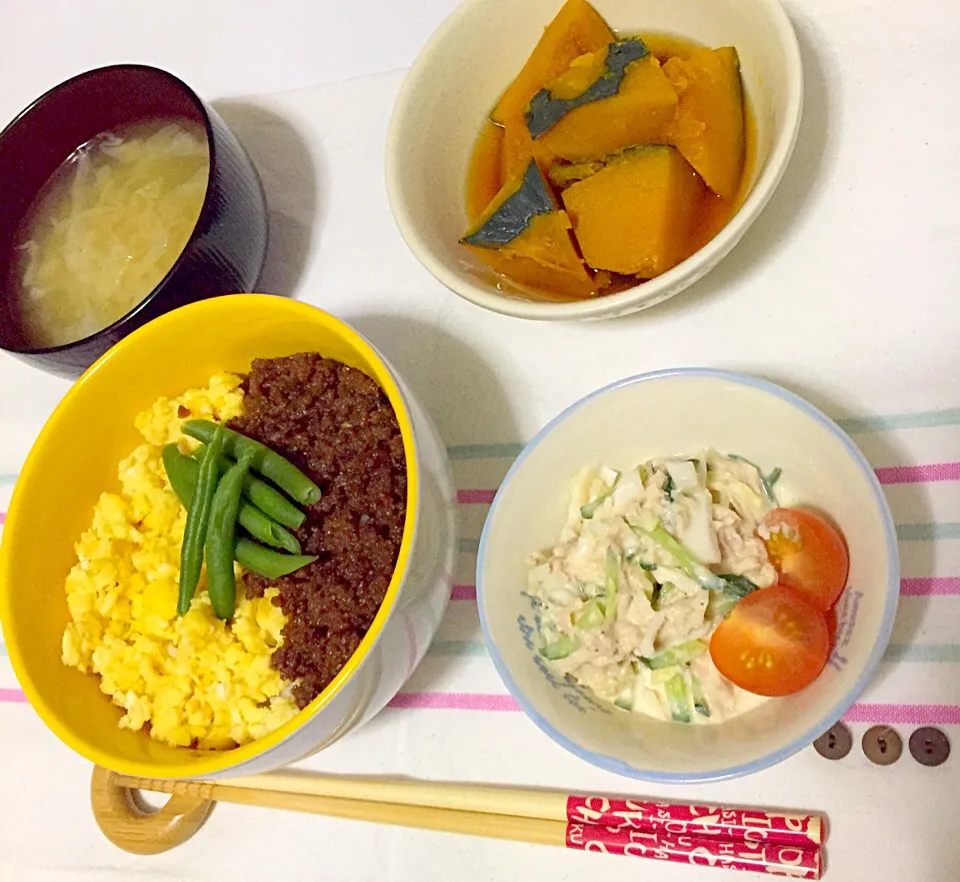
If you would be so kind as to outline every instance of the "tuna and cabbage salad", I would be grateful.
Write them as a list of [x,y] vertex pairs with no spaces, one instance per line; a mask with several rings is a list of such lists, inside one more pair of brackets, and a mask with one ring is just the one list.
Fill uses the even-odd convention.
[[708,451],[693,456],[653,460],[624,473],[601,465],[587,466],[573,480],[567,519],[556,545],[529,558],[528,592],[537,600],[542,654],[556,669],[620,708],[683,723],[720,722],[755,706],[764,699],[737,686],[719,671],[709,651],[711,637],[742,598],[778,583],[778,572],[767,550],[765,519],[779,507],[776,496],[779,469],[767,474],[745,458]]

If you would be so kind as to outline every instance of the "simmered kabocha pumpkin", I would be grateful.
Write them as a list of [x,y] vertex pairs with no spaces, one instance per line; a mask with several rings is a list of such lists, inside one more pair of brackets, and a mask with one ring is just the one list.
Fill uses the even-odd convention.
[[533,98],[526,115],[528,128],[536,144],[548,153],[573,162],[595,159],[614,153],[630,146],[664,142],[664,130],[677,111],[678,97],[656,58],[649,54],[642,40],[635,38],[613,43],[603,49],[575,60],[568,71]]
[[662,34],[617,37],[587,0],[567,0],[541,37],[528,60],[491,113],[474,150],[467,185],[467,213],[471,228],[460,242],[502,276],[550,299],[582,298],[609,293],[664,273],[705,244],[731,219],[742,198],[751,141],[736,49],[706,49],[680,37]]
[[502,188],[505,177],[503,162],[504,140],[504,129],[491,122],[487,122],[474,148],[467,177],[466,204],[468,219],[472,223],[480,216]]
[[679,96],[679,107],[666,132],[667,142],[673,144],[702,177],[713,191],[727,200],[737,196],[742,177],[745,153],[745,127],[742,88],[738,55],[733,46],[714,49],[702,49],[692,53],[686,59],[672,58],[664,64],[663,70]]
[[555,187],[562,189],[599,171],[606,166],[606,160],[591,160],[579,163],[560,163],[552,165],[548,172],[548,178]]
[[525,170],[531,158],[536,159],[542,170],[548,168],[557,158],[541,144],[534,142],[529,133],[523,116],[507,122],[503,127],[503,143],[502,164],[505,180],[509,179]]
[[521,119],[530,100],[539,90],[566,70],[573,59],[601,48],[615,40],[614,34],[599,13],[585,0],[568,0],[548,26],[515,80],[502,96],[490,117],[502,126],[511,120]]
[[637,37],[626,40],[614,42],[594,52],[585,54],[573,60],[566,71],[535,94],[528,104],[524,114],[529,132],[534,139],[540,138],[568,114],[582,106],[614,97],[618,94],[627,71],[633,63],[643,59],[649,54],[644,42]]
[[592,274],[575,249],[570,235],[571,223],[567,213],[560,208],[535,161],[531,160],[524,172],[507,183],[460,242],[494,270],[511,280],[563,298],[580,298],[595,295],[610,278],[605,274]]
[[691,238],[705,190],[704,183],[674,147],[667,146],[636,147],[612,158],[604,168],[565,189],[562,194],[563,203],[572,220],[576,237],[586,261],[592,267],[648,278],[662,274],[688,256],[692,249]]

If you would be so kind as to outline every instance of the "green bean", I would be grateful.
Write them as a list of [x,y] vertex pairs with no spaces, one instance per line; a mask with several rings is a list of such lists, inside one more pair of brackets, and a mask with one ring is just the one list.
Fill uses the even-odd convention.
[[[269,579],[276,579],[295,571],[316,560],[317,556],[284,554],[265,547],[249,539],[241,538],[235,543],[234,558],[246,570],[257,573]],[[192,463],[190,459],[180,454],[176,444],[169,444],[163,448],[163,460],[173,489],[185,507],[189,508],[196,473],[182,469],[175,462],[177,457]]]
[[181,555],[177,612],[181,617],[188,612],[200,578],[205,543],[213,498],[219,482],[218,463],[223,443],[223,430],[217,427],[200,462],[196,482],[188,509],[181,550]]
[[[244,481],[244,495],[258,508],[275,521],[290,529],[298,529],[306,519],[306,514],[298,508],[281,493],[269,484],[253,475],[248,474]],[[230,466],[230,461],[224,457],[221,461],[221,471]]]
[[241,502],[243,479],[249,470],[253,454],[244,453],[238,462],[228,470],[220,480],[213,498],[205,544],[207,575],[207,590],[212,608],[218,617],[224,620],[232,618],[236,605],[236,584],[234,568],[234,556],[236,523]]
[[292,554],[300,554],[301,550],[300,544],[296,537],[284,527],[278,524],[260,510],[245,500],[241,500],[238,522],[250,535],[269,545],[283,550]]
[[181,425],[182,431],[188,435],[209,444],[217,428],[223,428],[225,450],[232,458],[237,459],[242,451],[249,451],[253,457],[252,468],[273,482],[296,501],[304,505],[315,504],[320,498],[321,492],[319,487],[291,463],[279,454],[257,441],[208,420],[186,420]]
[[[238,516],[238,523],[255,538],[267,544],[298,555],[301,550],[299,542],[293,534],[272,519],[252,503],[242,500]],[[162,455],[163,463],[172,487],[182,503],[187,506],[191,498],[197,477],[198,465],[195,460],[180,453],[176,444],[168,444],[163,448]],[[227,463],[226,458],[221,458],[221,462]]]
[[247,539],[241,539],[236,542],[235,551],[235,558],[245,569],[255,572],[269,579],[276,579],[289,574],[317,560],[317,555],[293,555],[283,554],[267,548]]
[[[244,494],[251,503],[275,521],[291,529],[296,529],[301,526],[306,518],[305,514],[279,491],[269,484],[252,474],[248,474],[244,482]],[[221,475],[232,465],[232,461],[226,457],[221,457],[220,464]],[[203,446],[197,448],[193,455],[198,458],[202,454]]]

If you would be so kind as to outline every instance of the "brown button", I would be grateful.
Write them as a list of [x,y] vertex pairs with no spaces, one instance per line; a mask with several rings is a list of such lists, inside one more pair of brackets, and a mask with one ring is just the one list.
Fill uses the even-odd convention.
[[902,740],[898,733],[889,727],[880,725],[872,727],[865,732],[862,739],[862,748],[866,756],[874,763],[880,765],[889,765],[897,761],[902,753]]
[[838,722],[825,733],[814,741],[813,745],[818,753],[825,758],[833,760],[838,760],[847,756],[851,751],[853,740],[849,729],[843,722]]
[[929,727],[922,727],[913,732],[909,740],[909,749],[914,758],[920,763],[926,766],[937,766],[946,761],[950,754],[950,744],[946,735],[937,728]]

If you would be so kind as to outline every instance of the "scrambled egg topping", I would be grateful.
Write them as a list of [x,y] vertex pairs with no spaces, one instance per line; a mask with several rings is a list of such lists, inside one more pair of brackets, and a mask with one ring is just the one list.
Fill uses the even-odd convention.
[[181,618],[176,615],[180,551],[186,513],[169,484],[161,460],[162,446],[174,442],[186,453],[198,443],[180,433],[180,420],[186,416],[226,421],[242,412],[243,398],[239,376],[218,373],[203,389],[190,389],[176,399],[161,398],[136,418],[135,426],[146,440],[119,464],[120,492],[102,494],[94,509],[92,524],[76,545],[78,561],[65,580],[70,618],[62,639],[62,660],[66,665],[101,676],[101,690],[125,711],[118,725],[135,731],[147,726],[152,738],[174,746],[193,746],[203,749],[228,749],[251,741],[277,728],[297,713],[297,706],[289,696],[289,685],[270,665],[271,654],[280,643],[285,616],[272,602],[273,589],[260,598],[243,597],[242,572],[238,567],[238,604],[233,621],[227,624],[213,615],[203,575],[189,614]]

